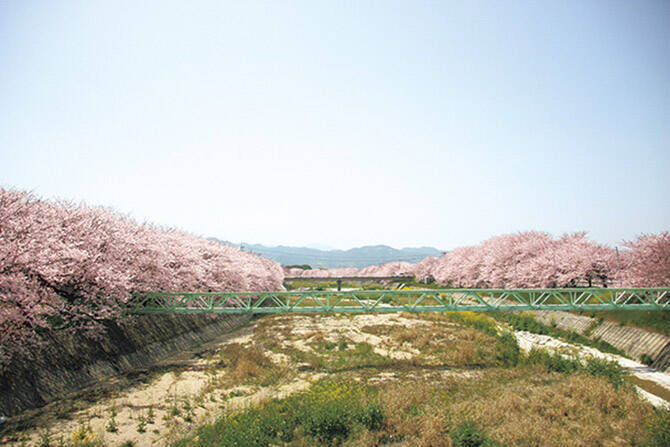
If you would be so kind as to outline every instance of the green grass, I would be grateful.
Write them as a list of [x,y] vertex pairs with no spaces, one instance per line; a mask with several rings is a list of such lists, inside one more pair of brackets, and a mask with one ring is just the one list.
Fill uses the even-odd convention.
[[598,349],[602,352],[610,353],[622,356],[627,357],[626,353],[604,341],[600,340],[593,340],[586,337],[575,332],[566,331],[550,326],[544,324],[535,319],[532,315],[525,313],[492,312],[491,316],[497,320],[507,323],[515,330],[519,330],[526,331],[538,334],[551,336],[573,344],[580,344]]
[[501,444],[490,440],[487,435],[475,422],[469,421],[465,421],[456,427],[450,434],[451,439],[454,447],[494,447],[501,446]]
[[532,349],[524,359],[524,362],[531,365],[541,365],[549,370],[563,374],[569,374],[579,372],[585,373],[595,377],[602,377],[606,379],[617,388],[623,385],[630,384],[627,380],[629,376],[627,372],[618,363],[604,359],[590,357],[583,360],[572,357],[567,357],[555,352],[551,352],[541,349]]
[[665,310],[661,311],[650,311],[635,310],[631,311],[601,311],[593,312],[591,316],[597,318],[601,317],[608,320],[628,326],[632,326],[647,330],[649,330],[670,336],[670,311]]
[[337,343],[324,341],[313,343],[310,344],[314,351],[312,352],[307,352],[296,350],[293,353],[297,360],[308,363],[312,368],[327,371],[336,371],[345,368],[354,368],[378,366],[391,363],[392,359],[381,355],[374,352],[373,346],[368,343],[362,342],[352,344],[342,343],[341,341]]
[[[496,425],[485,421],[488,428],[481,425],[489,416],[499,420],[504,414],[499,407],[495,414],[489,415],[481,410],[472,414],[476,420],[460,409],[465,401],[480,402],[510,387],[525,395],[529,387],[550,388],[559,394],[562,381],[556,371],[564,377],[581,376],[603,377],[614,383],[622,383],[621,371],[610,363],[598,360],[582,362],[535,350],[515,368],[493,369],[479,380],[428,385],[422,382],[404,385],[370,386],[351,378],[341,379],[323,379],[313,384],[309,389],[282,399],[274,399],[254,407],[222,414],[215,422],[199,427],[195,433],[173,444],[180,447],[193,446],[247,446],[251,447],[286,446],[387,445],[383,442],[417,439],[450,439],[453,446],[468,446],[494,447],[503,445],[492,438],[487,431]],[[664,446],[668,436],[668,412],[656,411],[648,421],[646,446]],[[562,417],[569,417],[568,412],[573,412],[578,420],[580,411],[571,407]],[[542,411],[554,414],[554,410],[548,402]],[[544,366],[547,372],[541,373],[532,367]],[[581,397],[568,395],[578,403]],[[363,438],[369,443],[355,443]],[[525,384],[530,376],[533,382]],[[634,393],[629,388],[624,393]],[[420,445],[434,445],[425,442]]]
[[260,406],[225,414],[213,423],[200,427],[195,436],[181,440],[175,445],[184,446],[242,446],[257,447],[273,445],[281,445],[293,441],[302,441],[299,445],[337,445],[357,431],[378,429],[383,424],[383,417],[380,406],[373,390],[357,383],[324,380],[316,383],[307,391],[298,393],[284,399],[274,399]]

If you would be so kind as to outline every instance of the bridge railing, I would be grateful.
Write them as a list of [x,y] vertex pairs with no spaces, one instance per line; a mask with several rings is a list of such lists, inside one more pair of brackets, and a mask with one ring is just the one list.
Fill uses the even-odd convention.
[[130,312],[137,314],[182,314],[201,313],[244,314],[299,313],[385,313],[389,312],[472,311],[575,310],[670,310],[670,288],[584,288],[570,289],[458,289],[351,291],[344,292],[326,291],[274,292],[192,292],[150,293],[136,296],[130,304]]

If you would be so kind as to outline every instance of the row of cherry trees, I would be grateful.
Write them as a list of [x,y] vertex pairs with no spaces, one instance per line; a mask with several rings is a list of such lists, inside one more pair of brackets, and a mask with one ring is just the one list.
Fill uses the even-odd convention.
[[649,287],[670,285],[670,235],[666,232],[656,235],[641,235],[634,241],[625,241],[621,250],[601,245],[589,240],[583,232],[568,234],[556,239],[545,233],[537,232],[526,232],[492,238],[477,246],[457,248],[432,263],[431,268],[415,273],[420,277],[431,276],[440,284],[458,287],[522,288],[566,287],[582,285],[603,285]]
[[103,336],[103,320],[116,319],[133,292],[151,291],[254,290],[277,290],[281,288],[283,273],[281,267],[273,261],[179,231],[141,224],[109,210],[40,200],[25,192],[0,189],[0,369],[16,354],[26,354],[40,343],[40,333],[56,327],[79,332],[93,338]]
[[634,241],[625,242],[621,251],[589,241],[584,232],[568,234],[556,239],[543,232],[524,232],[495,237],[475,246],[459,247],[440,257],[428,257],[416,264],[397,262],[357,269],[353,268],[308,270],[292,269],[285,270],[286,276],[317,277],[362,276],[391,276],[410,275],[422,280],[430,278],[445,286],[459,287],[506,288],[537,288],[593,285],[650,286],[670,286],[670,234],[666,232],[656,235],[642,235]]
[[0,370],[17,354],[26,354],[40,343],[40,333],[56,327],[85,334],[93,338],[103,336],[103,321],[118,318],[121,310],[133,292],[187,290],[280,290],[284,275],[310,277],[369,276],[415,276],[419,279],[431,278],[443,286],[510,288],[568,286],[579,285],[670,286],[670,234],[645,235],[624,243],[625,249],[617,250],[592,242],[582,233],[569,234],[556,239],[545,233],[529,232],[494,237],[476,246],[456,248],[443,256],[427,258],[416,264],[393,262],[377,266],[323,270],[283,269],[273,261],[179,231],[141,224],[107,209],[39,200],[29,193],[0,189]]
[[567,234],[556,240],[546,233],[534,232],[527,232],[491,238],[477,246],[458,248],[448,253],[436,262],[429,273],[440,284],[459,286],[491,288],[516,288],[574,286],[598,280],[602,283],[610,280],[617,261],[617,251],[588,240],[583,233]]
[[367,276],[375,277],[382,276],[400,276],[404,275],[413,276],[414,274],[415,265],[407,262],[391,262],[380,265],[372,265],[359,269],[354,267],[340,268],[304,270],[300,268],[294,268],[284,269],[284,273],[288,277],[321,278],[338,277]]

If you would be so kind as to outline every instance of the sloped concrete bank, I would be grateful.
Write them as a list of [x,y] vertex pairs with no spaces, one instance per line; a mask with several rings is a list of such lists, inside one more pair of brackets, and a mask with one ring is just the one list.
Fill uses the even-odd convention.
[[600,339],[623,351],[632,358],[640,360],[643,354],[650,356],[654,361],[652,367],[661,371],[670,372],[670,338],[662,334],[652,332],[629,326],[623,326],[607,321],[600,321],[594,318],[560,311],[535,311],[534,315],[539,321],[547,325],[555,324],[557,328],[568,331],[572,331],[586,336],[591,339]]
[[74,336],[56,332],[47,336],[46,347],[35,359],[28,361],[16,361],[0,377],[0,415],[11,416],[23,410],[39,407],[64,395],[95,384],[99,380],[137,369],[147,368],[167,356],[209,341],[238,327],[249,320],[250,316],[162,315],[137,316],[131,324],[120,325],[113,323],[107,324],[107,332],[103,339],[96,341],[80,336]]

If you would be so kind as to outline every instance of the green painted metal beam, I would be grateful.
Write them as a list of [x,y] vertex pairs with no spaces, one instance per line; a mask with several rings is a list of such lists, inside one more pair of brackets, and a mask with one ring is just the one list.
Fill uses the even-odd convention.
[[670,288],[633,288],[619,289],[597,288],[575,288],[571,289],[467,289],[368,291],[236,292],[200,292],[149,293],[135,296],[129,304],[129,312],[136,314],[265,314],[316,313],[378,313],[401,312],[454,311],[594,310],[670,310]]

